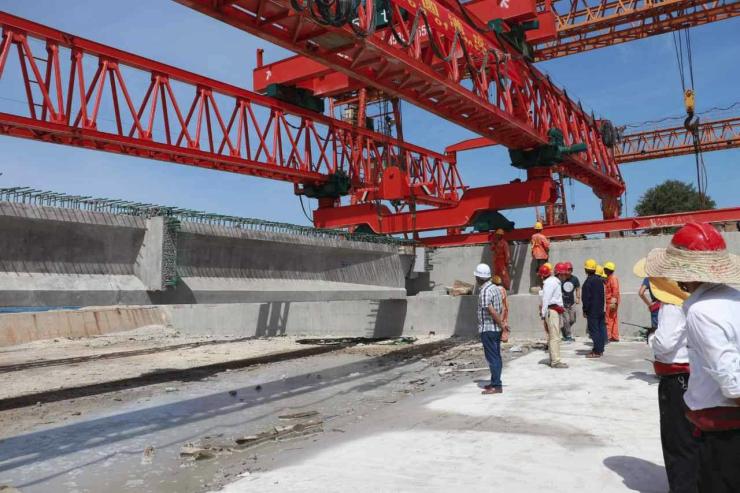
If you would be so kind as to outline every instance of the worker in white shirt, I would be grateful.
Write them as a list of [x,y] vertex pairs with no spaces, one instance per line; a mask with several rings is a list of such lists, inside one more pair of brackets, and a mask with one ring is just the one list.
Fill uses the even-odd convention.
[[548,334],[548,346],[550,358],[550,366],[557,369],[568,368],[568,365],[564,363],[560,360],[560,343],[561,339],[560,330],[560,315],[564,310],[562,295],[561,282],[557,277],[552,276],[552,269],[546,265],[542,265],[537,274],[543,279],[542,300],[540,311],[541,318],[545,320]]
[[722,235],[709,224],[689,223],[675,233],[668,248],[651,250],[644,269],[649,277],[665,277],[677,281],[680,287],[691,294],[683,306],[686,317],[688,349],[691,376],[684,400],[689,409],[687,416],[700,432],[698,492],[735,493],[740,492],[740,292],[729,285],[740,284],[740,258],[729,253]]
[[685,415],[688,409],[683,399],[688,386],[690,373],[688,356],[686,319],[681,306],[689,294],[681,289],[675,281],[662,278],[648,278],[644,272],[645,258],[635,265],[633,270],[637,276],[648,280],[650,293],[661,305],[657,313],[656,331],[651,333],[648,339],[649,344],[654,354],[654,369],[660,380],[658,390],[661,442],[666,472],[671,493],[696,493],[697,487],[699,441],[694,435],[694,427]]

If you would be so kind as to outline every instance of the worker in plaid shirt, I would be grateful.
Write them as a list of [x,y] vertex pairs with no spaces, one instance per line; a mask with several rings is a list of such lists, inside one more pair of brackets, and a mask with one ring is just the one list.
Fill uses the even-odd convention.
[[503,320],[503,307],[501,290],[491,281],[491,270],[487,264],[479,264],[476,268],[475,272],[478,288],[478,308],[477,313],[479,331],[484,350],[484,354],[491,370],[491,384],[484,386],[483,394],[497,394],[502,393],[502,384],[501,380],[502,362],[500,347],[502,341],[507,342],[509,329]]

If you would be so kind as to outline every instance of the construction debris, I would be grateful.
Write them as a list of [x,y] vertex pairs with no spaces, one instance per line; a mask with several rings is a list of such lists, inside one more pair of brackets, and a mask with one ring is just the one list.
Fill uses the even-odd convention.
[[486,370],[490,369],[487,367],[481,367],[477,368],[444,368],[440,369],[438,373],[441,376],[453,373],[472,373]]
[[210,459],[216,456],[212,448],[200,447],[190,444],[187,445],[182,447],[180,451],[180,457],[188,457],[194,460],[199,460]]
[[277,417],[280,419],[287,420],[304,418],[311,417],[318,415],[320,413],[317,411],[306,411],[304,412],[300,412],[291,414],[281,415]]
[[241,448],[247,448],[256,446],[269,441],[275,441],[288,439],[320,432],[323,432],[323,420],[316,419],[284,426],[276,426],[269,430],[264,432],[235,439],[235,443]]
[[469,283],[457,280],[456,279],[451,287],[446,287],[447,294],[452,296],[473,295],[474,286]]

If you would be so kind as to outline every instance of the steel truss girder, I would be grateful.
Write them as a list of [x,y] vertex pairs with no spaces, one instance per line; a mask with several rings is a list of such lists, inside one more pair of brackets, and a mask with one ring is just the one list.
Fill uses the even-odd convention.
[[[611,152],[602,142],[597,123],[562,91],[532,65],[523,60],[511,47],[503,44],[491,34],[480,34],[449,10],[431,0],[390,0],[396,31],[410,45],[404,49],[387,28],[360,39],[349,26],[335,27],[320,25],[305,12],[295,12],[289,0],[238,0],[223,2],[208,0],[174,0],[180,3],[283,47],[318,61],[359,81],[369,87],[374,87],[393,97],[399,97],[510,148],[526,149],[547,143],[547,131],[555,126],[565,133],[565,145],[584,142],[589,150],[568,157],[563,165],[568,175],[588,185],[601,197],[618,197],[624,190],[624,184]],[[415,18],[439,49],[423,48],[420,34],[412,39],[410,35]],[[357,12],[360,26],[369,26],[369,18],[361,7]],[[461,48],[463,44],[471,58],[466,61]],[[470,66],[473,71],[470,84],[464,80],[471,73]],[[427,15],[428,28],[421,16]]]
[[393,234],[444,229],[456,229],[469,225],[478,211],[503,210],[552,204],[557,200],[556,186],[552,179],[545,178],[492,186],[468,189],[455,206],[421,211],[391,214],[385,207],[379,209],[371,204],[366,204],[333,208],[320,208],[314,211],[314,222],[317,227],[328,228],[338,228],[359,225],[366,225],[376,234]]
[[[684,127],[676,127],[652,130],[628,134],[621,137],[616,150],[617,161],[621,164],[660,158],[690,154],[695,152],[694,140],[691,132]],[[701,152],[706,152],[730,149],[740,147],[740,117],[704,122],[699,125],[698,132]]]
[[553,3],[552,8],[556,15],[557,39],[540,43],[534,46],[535,60],[545,60],[591,50],[674,31],[679,29],[711,23],[740,15],[740,2],[736,0],[560,0]]
[[[617,233],[625,231],[637,231],[682,226],[689,222],[698,222],[719,223],[740,221],[740,207],[719,209],[650,216],[622,218],[608,220],[563,224],[545,227],[544,234],[550,238],[563,238],[602,233]],[[432,247],[457,246],[490,243],[493,235],[489,232],[475,233],[420,238],[425,245]],[[504,237],[508,241],[527,241],[535,231],[531,228],[523,228],[507,232]]]
[[[364,194],[379,190],[384,165],[389,163],[404,170],[416,202],[438,206],[454,204],[464,189],[454,162],[449,157],[264,96],[0,12],[2,35],[0,46],[0,81],[6,90],[17,89],[26,110],[0,113],[0,134],[117,153],[303,184],[319,184],[327,181],[331,174],[343,171],[350,177],[353,187]],[[146,86],[136,87],[142,76],[149,81]]]

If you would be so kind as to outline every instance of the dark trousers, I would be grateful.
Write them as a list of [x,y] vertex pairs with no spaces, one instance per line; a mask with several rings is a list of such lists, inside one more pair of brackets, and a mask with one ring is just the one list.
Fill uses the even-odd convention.
[[699,444],[699,440],[693,435],[694,427],[686,417],[687,407],[684,402],[683,396],[687,388],[689,378],[688,374],[661,376],[658,389],[660,421],[661,442],[665,466],[671,493],[697,493],[697,487]]
[[592,317],[587,317],[587,330],[593,342],[593,352],[597,354],[602,354],[604,351],[604,347],[606,339],[606,330],[605,315],[601,314],[600,316]]
[[501,332],[486,331],[479,334],[483,345],[484,353],[485,358],[489,365],[491,374],[491,386],[496,387],[501,387],[502,385],[501,379],[502,367],[502,361],[500,349],[501,339]]
[[699,451],[699,471],[698,492],[703,493],[735,493],[740,492],[740,429],[720,432],[701,432]]

